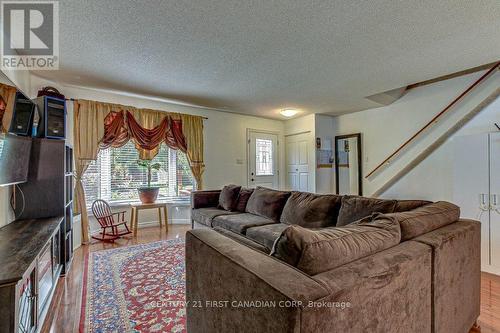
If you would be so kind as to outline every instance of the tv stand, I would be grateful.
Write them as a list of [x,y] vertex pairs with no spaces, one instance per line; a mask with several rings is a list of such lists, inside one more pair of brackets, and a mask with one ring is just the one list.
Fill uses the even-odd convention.
[[64,216],[52,218],[24,220],[15,221],[1,228],[0,230],[0,332],[23,332],[30,333],[39,331],[42,326],[52,299],[53,294],[65,262],[62,256],[64,223]]

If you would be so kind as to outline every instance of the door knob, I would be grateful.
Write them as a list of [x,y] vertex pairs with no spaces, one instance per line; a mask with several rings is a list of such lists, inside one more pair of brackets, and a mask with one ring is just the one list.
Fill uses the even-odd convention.
[[254,180],[252,177],[251,181],[253,182]]

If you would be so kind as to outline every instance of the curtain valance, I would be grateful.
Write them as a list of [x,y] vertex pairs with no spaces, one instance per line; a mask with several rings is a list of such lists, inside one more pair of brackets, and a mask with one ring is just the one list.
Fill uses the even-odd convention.
[[187,152],[187,146],[185,137],[183,133],[182,123],[182,119],[174,119],[168,115],[164,116],[158,125],[150,129],[142,127],[131,113],[122,111],[116,112],[112,111],[106,117],[104,121],[105,132],[100,144],[100,148],[120,147],[127,143],[131,138],[134,141],[136,148],[139,152],[141,159],[153,159],[157,154],[161,143],[166,143],[171,149],[180,150],[185,153]]
[[74,143],[76,183],[75,193],[76,197],[76,205],[75,210],[82,213],[83,240],[88,242],[88,217],[86,211],[85,195],[82,180],[84,173],[91,161],[97,159],[99,150],[111,147],[121,147],[131,139],[138,150],[141,159],[153,159],[157,154],[161,143],[165,143],[170,147],[186,153],[198,189],[202,189],[202,176],[204,171],[203,144],[203,117],[148,109],[141,109],[129,106],[85,100],[74,100]]

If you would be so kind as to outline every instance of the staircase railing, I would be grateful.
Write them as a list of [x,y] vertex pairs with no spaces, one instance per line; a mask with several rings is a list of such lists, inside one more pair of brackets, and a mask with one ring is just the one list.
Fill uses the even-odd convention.
[[500,62],[497,62],[484,74],[457,97],[450,103],[424,126],[413,135],[391,154],[379,164],[370,172],[364,178],[369,178],[377,172],[384,166],[389,164],[391,160],[408,146],[422,133],[434,124],[437,123],[438,119],[442,116],[476,87],[482,82],[484,81],[493,73],[499,68]]

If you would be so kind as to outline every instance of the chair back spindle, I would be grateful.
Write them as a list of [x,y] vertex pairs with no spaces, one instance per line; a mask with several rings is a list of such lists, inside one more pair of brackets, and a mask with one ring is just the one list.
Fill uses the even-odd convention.
[[113,223],[113,218],[111,209],[109,205],[106,201],[102,200],[99,199],[94,202],[92,206],[92,210],[93,214],[101,226],[111,226]]
[[[99,199],[94,201],[92,205],[92,212],[94,216],[100,224],[102,231],[99,233],[100,237],[92,234],[92,238],[102,241],[113,241],[118,238],[122,236],[130,234],[131,232],[128,227],[124,217],[125,211],[121,212],[113,213],[108,203],[103,200]],[[114,216],[118,214],[118,221],[115,221]]]

